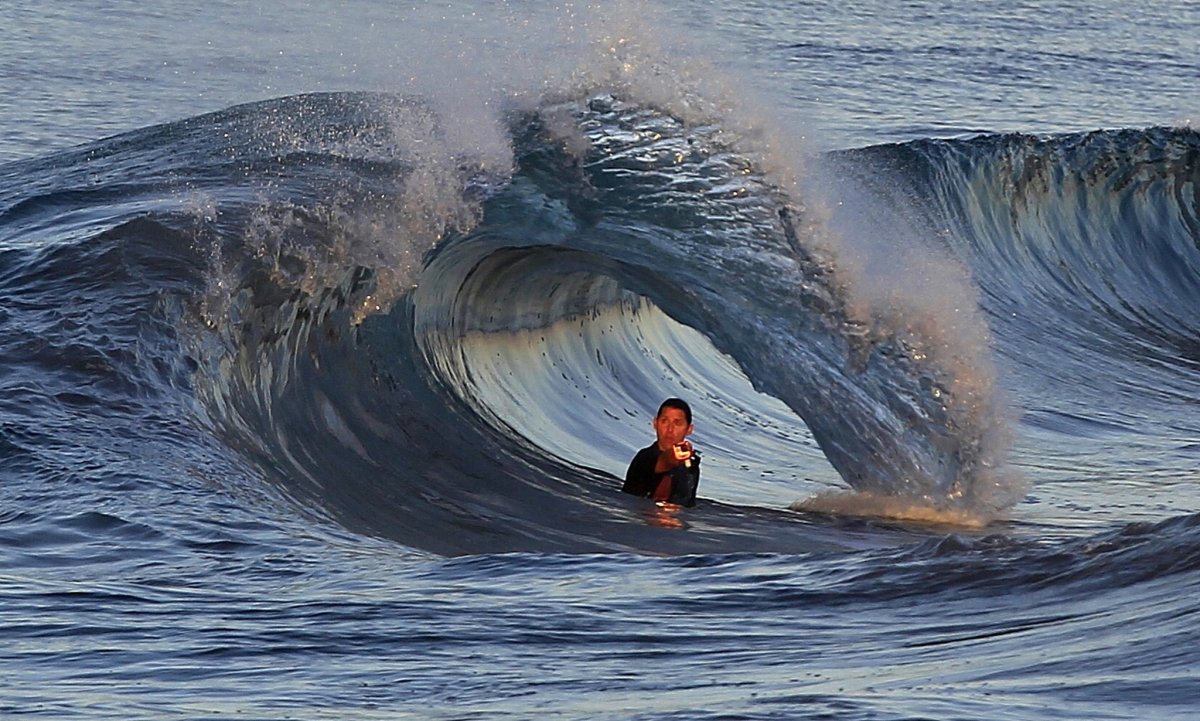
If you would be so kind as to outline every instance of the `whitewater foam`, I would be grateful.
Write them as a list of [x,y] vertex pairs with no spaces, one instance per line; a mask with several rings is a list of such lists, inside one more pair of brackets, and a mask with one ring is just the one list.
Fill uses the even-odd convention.
[[939,503],[936,499],[929,499],[925,502],[908,498],[878,495],[870,492],[830,491],[791,504],[790,508],[796,511],[853,517],[874,518],[954,526],[979,529],[997,519],[992,512],[980,513],[970,508],[951,508]]

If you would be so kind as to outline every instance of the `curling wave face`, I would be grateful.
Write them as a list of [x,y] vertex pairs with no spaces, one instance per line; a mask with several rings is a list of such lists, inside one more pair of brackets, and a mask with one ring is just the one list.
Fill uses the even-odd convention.
[[[313,248],[385,242],[361,237],[351,223],[332,227],[327,217],[360,216],[412,191],[405,185],[422,172],[401,155],[388,164],[348,168],[333,155],[313,157],[298,171],[303,185],[336,169],[351,200],[336,213],[293,207],[266,241],[262,207],[251,208],[244,223],[219,229],[226,255],[222,297],[208,316],[223,339],[200,388],[218,426],[294,483],[321,496],[317,506],[368,518],[372,528],[425,527],[415,545],[437,548],[455,522],[510,541],[512,549],[562,533],[602,545],[620,544],[599,517],[627,512],[613,479],[641,443],[653,404],[664,395],[692,392],[727,456],[711,456],[708,485],[729,500],[751,501],[751,473],[814,455],[814,443],[853,489],[914,504],[990,517],[1016,501],[1017,490],[990,472],[1002,450],[989,445],[994,409],[976,387],[960,397],[954,368],[939,364],[916,322],[900,328],[848,309],[847,288],[838,278],[836,254],[801,208],[764,177],[719,126],[692,126],[656,110],[601,94],[586,102],[567,101],[511,115],[515,161],[512,175],[488,174],[464,157],[454,167],[465,193],[447,204],[478,203],[476,222],[443,229],[397,222],[390,243],[407,249],[430,246],[412,290],[396,293],[390,266],[313,258]],[[253,253],[239,253],[236,241],[256,232]],[[373,302],[383,313],[361,314]],[[459,518],[449,524],[434,508]],[[396,503],[381,512],[381,497]]]
[[[102,180],[89,200],[112,244],[154,233],[176,240],[162,251],[190,271],[168,286],[144,277],[154,314],[163,315],[183,343],[205,429],[312,513],[435,552],[544,549],[799,549],[863,542],[853,534],[812,531],[813,519],[769,510],[843,481],[856,491],[936,510],[988,519],[1016,502],[1023,489],[1002,472],[1005,418],[991,394],[986,348],[954,348],[980,334],[933,332],[929,316],[866,304],[840,264],[838,238],[783,185],[763,174],[753,139],[607,94],[557,101],[507,115],[513,150],[511,165],[455,150],[431,111],[412,99],[367,93],[287,97],[129,134],[57,157],[46,183],[76,175]],[[709,448],[704,492],[725,501],[683,520],[694,532],[668,535],[644,519],[642,502],[618,494],[616,477],[649,434],[646,425],[659,399],[690,394],[702,420],[698,441]],[[7,212],[37,217],[47,195],[34,192]],[[769,474],[791,468],[791,477],[773,485]]]

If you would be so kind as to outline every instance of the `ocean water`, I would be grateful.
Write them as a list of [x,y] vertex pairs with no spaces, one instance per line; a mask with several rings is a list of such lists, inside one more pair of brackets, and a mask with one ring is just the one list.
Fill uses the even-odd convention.
[[[10,3],[0,48],[0,584],[0,717],[63,719],[1126,719],[1200,719],[1200,133],[1200,6],[1122,2],[956,3],[386,3]],[[650,441],[657,402],[675,394],[692,401],[704,469],[696,508],[663,507],[618,492],[628,459]]]

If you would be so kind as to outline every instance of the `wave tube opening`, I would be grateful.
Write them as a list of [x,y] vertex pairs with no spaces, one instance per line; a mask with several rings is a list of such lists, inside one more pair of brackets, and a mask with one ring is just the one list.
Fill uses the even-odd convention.
[[[614,276],[596,272],[605,262],[592,255],[552,248],[506,248],[497,249],[473,265],[456,259],[442,265],[467,274],[460,284],[441,276],[435,263],[416,294],[418,337],[422,337],[430,361],[455,394],[495,426],[564,463],[621,475],[635,451],[654,440],[651,422],[661,400],[680,395],[693,406],[696,428],[693,439],[705,457],[701,496],[738,504],[784,507],[800,497],[838,485],[841,480],[825,458],[802,420],[780,401],[756,390],[732,358],[718,351],[704,334],[671,318],[647,297],[625,287]],[[455,288],[454,298],[440,297],[444,288]]]

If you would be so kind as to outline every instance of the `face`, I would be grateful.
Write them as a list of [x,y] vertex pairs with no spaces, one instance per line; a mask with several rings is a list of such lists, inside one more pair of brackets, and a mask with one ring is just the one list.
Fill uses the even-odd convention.
[[664,451],[679,443],[693,431],[693,425],[688,423],[684,412],[680,409],[667,407],[655,419],[653,423],[657,437],[658,447]]

